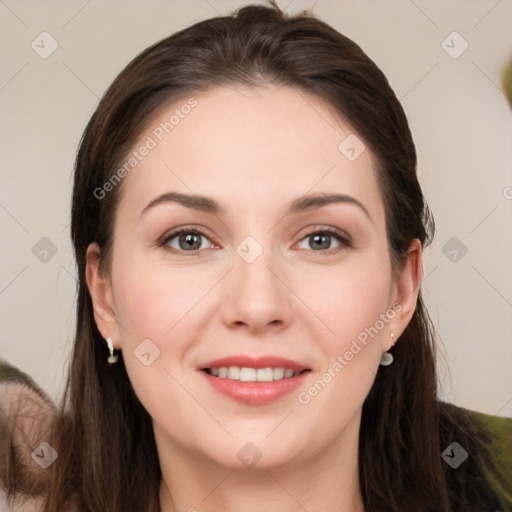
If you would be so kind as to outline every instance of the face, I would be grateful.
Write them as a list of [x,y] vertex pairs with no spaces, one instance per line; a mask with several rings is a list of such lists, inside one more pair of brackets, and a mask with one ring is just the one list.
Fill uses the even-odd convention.
[[390,332],[398,338],[409,320],[415,303],[413,268],[406,265],[402,276],[393,276],[386,238],[384,205],[374,175],[375,160],[369,149],[363,149],[352,129],[318,98],[284,87],[221,87],[183,100],[159,112],[134,148],[140,158],[124,179],[115,222],[113,251],[108,276],[103,280],[93,262],[94,246],[89,252],[88,283],[95,300],[96,321],[104,337],[113,336],[115,346],[122,351],[129,377],[139,398],[152,417],[158,444],[227,468],[243,468],[244,457],[262,453],[259,467],[284,468],[305,462],[337,446],[358,429],[362,405],[378,370],[381,353],[390,348]]

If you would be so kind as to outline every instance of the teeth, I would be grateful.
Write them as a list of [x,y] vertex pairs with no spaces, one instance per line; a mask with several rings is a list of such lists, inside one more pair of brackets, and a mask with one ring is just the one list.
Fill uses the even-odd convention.
[[256,381],[257,373],[256,369],[244,367],[239,370],[239,380],[245,382],[249,382]]
[[240,368],[235,366],[232,366],[228,368],[227,373],[227,378],[230,379],[235,380],[239,380],[240,378]]
[[286,369],[282,367],[271,368],[271,367],[259,369],[244,367],[231,366],[229,367],[210,368],[206,371],[212,375],[221,378],[227,378],[233,380],[239,380],[243,382],[270,382],[276,380],[280,380],[284,378],[290,378],[300,374],[300,372],[290,369]]
[[256,372],[256,380],[259,382],[269,382],[273,380],[274,380],[273,373],[273,369],[271,368],[266,368],[264,369],[257,369]]
[[279,380],[283,378],[285,374],[285,369],[281,367],[278,367],[273,369],[273,379],[275,380]]

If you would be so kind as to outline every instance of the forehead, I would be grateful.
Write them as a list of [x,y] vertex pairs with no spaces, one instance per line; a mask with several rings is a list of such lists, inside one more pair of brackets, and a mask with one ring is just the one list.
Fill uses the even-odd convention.
[[291,87],[266,86],[262,87],[224,86],[202,93],[185,97],[162,109],[155,115],[134,146],[135,151],[145,145],[150,148],[124,180],[120,208],[128,203],[131,210],[141,211],[153,197],[164,192],[179,191],[214,197],[223,206],[234,211],[257,205],[281,205],[307,193],[335,191],[352,195],[366,202],[369,209],[378,217],[383,208],[374,173],[374,158],[368,148],[357,156],[364,146],[347,122],[334,112],[332,107],[317,97]]

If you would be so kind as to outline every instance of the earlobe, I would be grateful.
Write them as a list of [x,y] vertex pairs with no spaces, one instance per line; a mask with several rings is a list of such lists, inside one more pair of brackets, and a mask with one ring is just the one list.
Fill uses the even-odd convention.
[[[400,305],[400,310],[393,323],[392,330],[394,333],[395,342],[405,330],[413,315],[415,310],[421,282],[422,278],[422,248],[421,243],[418,239],[414,239],[411,243],[402,270],[396,280],[396,297],[395,302]],[[390,342],[386,350],[390,349],[391,343]]]
[[98,329],[104,338],[112,337],[114,346],[118,346],[119,338],[118,324],[113,306],[111,285],[108,277],[103,275],[100,266],[100,251],[99,246],[95,243],[91,243],[88,247],[86,254],[86,280],[88,288],[92,301],[95,321]]

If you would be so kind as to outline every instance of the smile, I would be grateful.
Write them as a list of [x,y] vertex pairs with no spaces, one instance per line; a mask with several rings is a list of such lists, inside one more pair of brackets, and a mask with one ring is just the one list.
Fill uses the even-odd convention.
[[260,357],[240,355],[211,361],[198,368],[214,390],[236,401],[254,405],[262,405],[271,403],[295,391],[303,382],[311,370],[303,365],[291,360],[275,356],[266,356]]
[[268,382],[291,378],[294,377],[307,370],[295,371],[292,369],[281,367],[254,368],[248,367],[228,366],[230,367],[222,366],[224,367],[208,368],[205,371],[214,377],[223,378],[245,382]]

